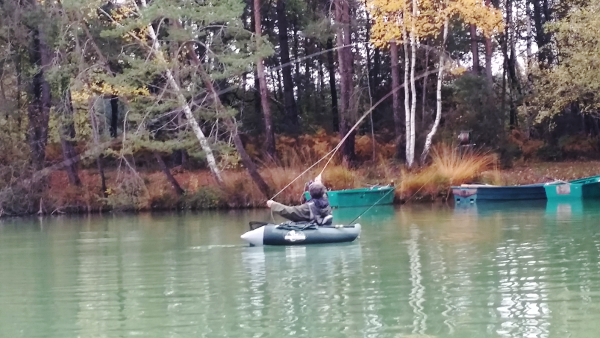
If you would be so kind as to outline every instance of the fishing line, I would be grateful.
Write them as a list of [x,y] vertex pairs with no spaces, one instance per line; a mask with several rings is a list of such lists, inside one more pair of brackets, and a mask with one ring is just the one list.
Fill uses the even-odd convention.
[[[355,218],[347,224],[349,224],[350,225],[368,211],[374,206],[378,203],[391,192],[395,192],[395,190],[400,184],[399,182],[398,184],[392,185],[393,189],[384,194],[382,197],[370,206]],[[427,183],[432,180],[433,176],[431,176],[422,186],[405,201],[406,202],[410,201]]]

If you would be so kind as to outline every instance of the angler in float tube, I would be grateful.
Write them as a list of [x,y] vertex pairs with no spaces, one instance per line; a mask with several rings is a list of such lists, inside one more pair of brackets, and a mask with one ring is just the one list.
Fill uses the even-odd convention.
[[308,184],[308,190],[311,197],[309,201],[297,206],[288,206],[271,200],[267,201],[267,205],[272,211],[289,220],[294,222],[309,221],[314,221],[319,224],[323,224],[323,220],[328,216],[333,214],[327,198],[325,186],[321,183],[321,175],[317,176],[313,182]]

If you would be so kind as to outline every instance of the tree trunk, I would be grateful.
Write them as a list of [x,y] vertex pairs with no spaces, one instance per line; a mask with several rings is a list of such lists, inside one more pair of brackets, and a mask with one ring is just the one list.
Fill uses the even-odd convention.
[[426,160],[432,144],[432,140],[437,131],[439,124],[441,120],[442,108],[442,97],[441,93],[445,58],[445,48],[448,32],[449,22],[447,18],[444,23],[443,32],[442,48],[438,67],[437,89],[436,92],[436,117],[433,125],[431,130],[427,135],[420,161],[423,165]]
[[28,108],[29,128],[29,140],[33,166],[36,170],[40,170],[44,167],[45,155],[48,133],[48,126],[51,104],[51,91],[50,84],[46,81],[44,71],[50,66],[51,60],[51,53],[47,45],[44,31],[36,28],[32,32],[32,45],[30,49],[30,61],[37,66],[37,71],[32,80],[32,87],[31,91],[33,98]]
[[544,47],[548,42],[548,36],[544,30],[545,19],[545,14],[540,3],[541,0],[532,0],[531,2],[534,8],[533,13],[534,19],[534,23],[536,30],[536,43],[538,46],[538,60],[541,66],[543,66],[551,63],[551,57],[549,51]]
[[[551,9],[548,3],[548,0],[542,0],[543,10],[544,14],[545,22],[549,22],[553,20],[552,19]],[[551,40],[547,37],[546,41],[548,42]]]
[[374,52],[373,63],[372,75],[373,83],[373,91],[376,93],[380,84],[380,73],[381,53],[380,48],[375,48]]
[[[63,108],[63,114],[64,114],[62,123],[60,136],[63,156],[64,161],[68,161],[76,157],[77,155],[74,149],[74,144],[75,132],[73,120],[73,110],[70,90],[67,90],[64,99],[65,105]],[[65,167],[70,183],[77,186],[81,186],[81,181],[78,175],[75,161],[74,161]]]
[[[92,136],[95,147],[98,148],[99,146],[99,134],[98,123],[95,111],[93,99],[91,97],[88,102],[90,119],[90,124],[92,128]],[[106,180],[103,168],[102,159],[102,154],[100,153],[96,158],[96,162],[98,171],[101,181],[101,193],[104,198],[108,197],[107,196],[107,191]]]
[[284,89],[283,81],[282,77],[281,70],[277,69],[279,70],[275,70],[277,77],[278,88],[277,97],[278,100],[285,100]]
[[410,115],[411,115],[410,120],[411,125],[410,128],[410,136],[411,140],[410,145],[410,153],[407,154],[407,164],[409,168],[413,166],[414,160],[415,151],[416,135],[415,125],[416,105],[416,90],[415,75],[416,53],[417,46],[416,42],[415,31],[415,19],[417,16],[417,9],[416,0],[412,0],[412,12],[413,20],[411,20],[410,44],[411,50],[411,80],[411,99],[412,101]]
[[[515,42],[516,38],[514,37],[515,33],[513,26],[512,15],[513,17],[512,6],[512,0],[507,0],[506,27],[504,51],[506,71],[510,85],[510,92],[508,96],[510,101],[509,104],[509,125],[512,129],[518,125],[517,114],[517,109],[515,101],[515,94],[520,93],[520,84],[516,74],[516,59]],[[510,57],[508,53],[510,47]]]
[[[317,89],[319,93],[320,101],[323,102],[324,86],[324,74],[323,67],[324,67],[323,63],[323,59],[322,55],[319,55],[318,60],[318,89]],[[319,52],[323,52],[322,47],[320,44],[319,48]]]
[[504,35],[501,39],[501,45],[503,57],[503,73],[502,77],[501,106],[501,111],[504,116],[506,104],[506,79],[508,64],[508,47],[507,47],[509,35],[509,28],[510,0],[507,0],[506,3],[507,13],[505,23],[505,28]]
[[117,134],[118,124],[118,96],[114,95],[111,95],[110,99],[111,111],[111,116],[110,131],[111,137],[116,138]]
[[[264,117],[265,131],[265,149],[267,154],[274,159],[276,158],[276,153],[274,135],[271,113],[268,97],[268,92],[263,61],[262,56],[257,59],[257,71],[260,87],[261,105]],[[257,44],[257,50],[260,50],[261,46],[261,23],[260,0],[254,0],[254,10],[255,32],[255,36]]]
[[[371,50],[369,47],[369,42],[371,38],[371,21],[369,11],[366,11],[366,31],[365,44],[366,58],[367,72],[369,96],[371,99],[372,97],[373,81],[372,77],[372,73]],[[368,6],[368,2],[365,0],[365,6]]]
[[511,81],[511,88],[515,89],[517,94],[522,95],[522,90],[520,81],[517,76],[517,72],[516,53],[515,39],[511,39],[511,51],[510,56],[508,61],[509,69],[509,74]]
[[[292,50],[295,60],[298,61],[300,60],[299,43],[300,38],[298,34],[298,23],[295,17],[292,22],[293,36],[293,46]],[[296,85],[297,95],[299,98],[302,97],[302,91],[303,89],[301,85],[300,66],[299,62],[294,62],[294,81]]]
[[165,175],[167,179],[173,188],[175,192],[178,196],[182,196],[184,194],[184,190],[181,187],[177,181],[173,176],[160,155],[157,151],[153,151],[153,154],[158,163],[161,170]]
[[[173,75],[169,67],[166,66],[167,63],[161,50],[160,44],[154,30],[152,25],[147,25],[148,34],[152,42],[151,48],[155,58],[159,64],[165,65],[165,74],[169,85],[173,90],[179,104],[182,108],[187,120],[200,143],[202,149],[206,154],[207,162],[212,174],[219,186],[224,187],[224,182],[221,176],[221,173],[217,166],[214,155],[206,137],[197,122],[187,101]],[[146,0],[141,0],[142,6],[146,8]]]
[[485,48],[486,70],[486,79],[487,81],[489,86],[491,87],[493,83],[492,64],[492,43],[491,38],[487,37],[485,39]]
[[102,195],[104,198],[108,197],[107,185],[106,184],[106,178],[103,167],[102,159],[103,155],[101,154],[100,153],[96,159],[97,168],[101,179],[101,191]]
[[392,89],[394,91],[392,95],[392,108],[393,112],[394,126],[396,141],[397,157],[398,155],[399,159],[402,154],[401,150],[402,138],[402,131],[403,127],[401,118],[400,105],[400,97],[399,88],[400,84],[398,68],[398,47],[395,40],[390,42],[391,61],[391,65]]
[[480,72],[479,57],[478,50],[477,33],[477,29],[475,25],[474,24],[470,24],[470,34],[471,46],[471,50],[473,61],[473,68],[472,70],[474,74],[479,74]]
[[[303,83],[304,93],[304,97],[312,97],[314,94],[314,86],[313,77],[311,73],[311,64],[313,61],[313,57],[306,57],[304,61],[304,65],[305,67]],[[304,37],[304,52],[305,56],[313,54],[313,46],[311,42],[310,38]],[[313,99],[306,101],[306,111],[314,111],[314,108],[311,106],[314,101]]]
[[[240,157],[250,176],[263,194],[268,200],[272,195],[272,191],[258,172],[258,169],[245,150],[238,131],[237,126],[232,118],[226,118],[225,123],[229,129],[233,136],[234,145]],[[223,112],[225,109],[219,97],[218,93],[213,85],[209,76],[206,72],[200,60],[193,49],[190,52],[191,59],[199,72],[202,80],[206,88],[212,99],[212,102],[219,117],[219,112]]]
[[[551,8],[548,3],[548,0],[543,0],[543,5],[545,21],[546,23],[552,21],[552,15]],[[546,57],[548,61],[548,65],[553,63],[553,54],[551,50],[546,48],[545,53],[546,51]],[[545,37],[546,44],[551,42],[551,34],[548,32],[546,32]]]
[[[22,70],[21,54],[17,49],[14,54],[15,54],[16,78],[17,85],[15,94],[17,95],[15,99],[17,112],[21,112],[22,104],[21,98],[22,82],[22,75],[23,71]],[[17,116],[17,126],[20,131],[22,122],[21,114],[19,113]]]
[[[253,93],[254,110],[256,114],[256,116],[259,116],[261,112],[261,106],[260,87],[260,83],[258,78],[257,71],[253,72],[254,82],[254,87],[255,89]],[[264,128],[264,123],[263,126]]]
[[405,125],[405,157],[407,164],[409,161],[409,155],[411,147],[410,145],[411,141],[410,135],[411,127],[410,100],[410,88],[408,84],[409,82],[410,60],[408,46],[407,42],[408,40],[408,36],[405,25],[405,22],[403,22],[402,27],[404,55],[404,103]]
[[[253,73],[254,88],[253,95],[254,112],[258,117],[261,111],[260,87],[258,76],[256,70]],[[247,30],[252,31],[255,26],[255,18],[253,14],[253,0],[247,0],[246,4],[249,11],[250,22],[250,26],[247,25],[247,21],[244,21],[244,25]]]
[[[234,145],[241,158],[242,162],[246,168],[249,174],[255,183],[268,200],[272,194],[272,191],[258,172],[258,169],[245,150],[238,131],[237,127],[232,119],[228,118],[225,122],[233,136]],[[224,111],[224,108],[220,99],[208,75],[197,58],[196,57],[199,72],[207,89],[211,94],[214,105],[218,113]]]
[[527,74],[529,74],[531,66],[532,56],[532,32],[531,17],[530,0],[527,0],[526,3],[525,19],[526,29],[526,58],[527,58],[525,63],[527,68]]
[[326,47],[328,51],[327,52],[327,56],[329,76],[329,80],[331,96],[331,110],[333,119],[333,131],[338,133],[339,129],[339,117],[338,104],[336,84],[335,69],[333,49],[333,43],[331,38],[328,38]]
[[[492,42],[491,37],[485,37],[485,49],[486,71],[486,77],[489,87],[492,88],[493,84],[492,63]],[[490,0],[486,0],[485,5],[489,7],[490,5]]]
[[426,101],[428,77],[429,56],[430,54],[429,42],[428,40],[426,44],[425,59],[425,63],[424,68],[425,74],[423,80],[422,101],[421,99],[422,109],[422,120],[420,125],[422,129],[425,129],[426,123]]
[[272,191],[258,172],[258,169],[245,150],[237,129],[237,128],[231,132],[235,133],[234,134],[233,139],[236,149],[240,155],[242,162],[247,169],[248,173],[264,195],[268,199],[273,195]]
[[[365,46],[366,54],[367,76],[368,91],[369,103],[369,109],[373,108],[373,83],[371,75],[372,75],[371,68],[372,70],[371,54],[371,50],[369,46],[369,42],[371,38],[371,21],[369,11],[366,11],[366,29]],[[376,159],[376,143],[374,130],[373,113],[369,113],[371,133],[372,151],[372,161],[374,162]],[[365,0],[365,6],[369,6],[366,0]]]
[[348,0],[336,0],[335,6],[336,20],[338,22],[337,41],[338,46],[343,48],[338,50],[338,59],[340,74],[340,90],[341,94],[340,115],[340,133],[343,139],[348,133],[350,134],[342,146],[343,161],[348,165],[354,161],[355,130],[350,130],[350,119],[354,108],[352,102],[353,83],[352,78],[352,59],[350,21],[350,9]]

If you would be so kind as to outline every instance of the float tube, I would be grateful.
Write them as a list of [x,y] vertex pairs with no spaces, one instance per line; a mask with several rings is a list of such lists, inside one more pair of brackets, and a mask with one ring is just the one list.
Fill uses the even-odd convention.
[[250,222],[250,226],[251,230],[243,234],[241,238],[253,246],[272,245],[295,245],[318,244],[348,242],[354,241],[360,234],[361,230],[361,225],[357,223],[352,225],[319,225],[314,222],[287,222],[280,224],[273,224],[261,222]]

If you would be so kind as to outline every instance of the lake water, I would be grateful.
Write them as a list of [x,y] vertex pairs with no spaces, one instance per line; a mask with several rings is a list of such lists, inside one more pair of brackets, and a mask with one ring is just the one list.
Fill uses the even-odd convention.
[[[8,219],[0,220],[0,337],[237,337],[597,337],[600,332],[600,202],[564,204],[519,203],[462,207],[422,205],[372,208],[359,221],[363,226],[362,236],[350,244],[288,247],[247,247],[239,238],[251,220],[267,221],[272,217],[266,210],[225,212],[59,217]],[[359,208],[335,210],[336,222],[347,222],[364,210]]]

